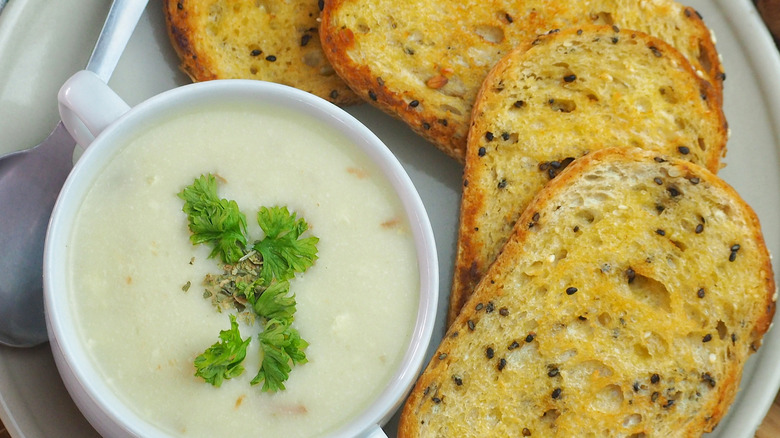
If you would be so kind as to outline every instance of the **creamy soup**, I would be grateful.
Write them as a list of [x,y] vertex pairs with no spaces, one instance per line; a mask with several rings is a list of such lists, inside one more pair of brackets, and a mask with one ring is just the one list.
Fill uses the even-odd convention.
[[[83,204],[69,245],[68,284],[82,336],[101,376],[138,415],[165,431],[177,435],[211,437],[305,437],[323,434],[347,422],[377,397],[399,365],[412,334],[419,298],[419,276],[413,239],[399,199],[381,173],[342,135],[313,119],[302,123],[299,116],[278,109],[218,108],[178,116],[149,129],[125,147],[101,173]],[[305,350],[309,363],[293,367],[285,390],[271,394],[249,384],[257,372],[261,357],[256,336],[263,325],[241,325],[241,337],[253,336],[241,376],[214,387],[195,377],[194,358],[218,340],[219,331],[230,328],[229,314],[217,312],[209,299],[203,299],[205,274],[221,272],[217,259],[208,259],[210,248],[190,244],[186,217],[177,193],[205,172],[220,176],[219,196],[236,201],[249,221],[249,234],[255,240],[263,235],[255,219],[259,206],[286,206],[308,222],[311,234],[318,236],[318,258],[313,266],[290,282],[298,304],[294,325],[310,346]]]

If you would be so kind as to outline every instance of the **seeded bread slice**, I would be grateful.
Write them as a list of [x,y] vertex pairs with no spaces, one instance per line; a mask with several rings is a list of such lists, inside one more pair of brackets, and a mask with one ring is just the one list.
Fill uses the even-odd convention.
[[684,57],[671,46],[656,38],[640,32],[603,26],[585,26],[548,34],[519,47],[500,61],[487,77],[475,103],[468,142],[454,276],[450,299],[449,321],[453,320],[479,280],[502,247],[519,215],[542,186],[551,179],[570,161],[590,151],[609,146],[627,146],[640,147],[680,157],[718,172],[727,141],[727,128],[721,105],[708,83],[697,76]]
[[508,243],[444,338],[405,404],[400,424],[400,437],[504,437],[539,436],[562,437],[690,437],[712,430],[726,412],[737,391],[746,359],[757,350],[774,314],[776,293],[770,260],[756,215],[731,187],[706,169],[685,161],[636,148],[606,148],[576,159],[543,189],[524,212]]
[[257,79],[289,85],[317,95],[339,105],[347,105],[362,102],[335,73],[323,53],[318,34],[318,19],[320,12],[316,1],[308,0],[230,0],[163,0],[165,16],[170,40],[181,61],[180,68],[196,82],[217,79]]
[[682,52],[712,84],[718,97],[722,91],[723,71],[710,32],[696,11],[670,0],[600,0],[578,1],[528,0],[447,0],[410,2],[390,0],[361,1],[357,0],[324,0],[320,35],[325,53],[340,76],[362,97],[382,110],[403,120],[415,131],[459,161],[464,162],[469,118],[476,94],[491,67],[516,46],[551,30],[590,24],[604,24],[643,31],[668,41]]

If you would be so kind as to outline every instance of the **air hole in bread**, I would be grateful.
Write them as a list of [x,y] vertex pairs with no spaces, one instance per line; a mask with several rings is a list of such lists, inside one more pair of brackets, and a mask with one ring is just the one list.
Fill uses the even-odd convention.
[[699,52],[698,61],[701,67],[705,71],[702,73],[708,74],[712,68],[712,65],[710,61],[712,55],[706,47],[699,43]]
[[647,437],[646,433],[642,432],[638,433],[632,434],[626,437],[627,438],[645,438]]
[[645,345],[641,344],[635,344],[634,347],[634,351],[637,356],[638,357],[644,359],[649,359],[652,357],[648,349]]
[[360,22],[355,25],[355,29],[359,32],[365,34],[369,33],[371,30],[370,26],[364,22]]
[[644,342],[651,356],[659,357],[667,353],[669,347],[667,342],[662,336],[655,332],[646,332]]
[[504,39],[504,32],[502,28],[497,26],[487,25],[478,25],[475,29],[475,33],[480,36],[484,40],[494,44],[501,43]]
[[600,389],[591,404],[593,409],[603,412],[614,412],[620,409],[624,400],[623,392],[619,385],[611,384]]
[[649,277],[636,273],[633,281],[628,284],[634,298],[654,308],[663,310],[667,312],[671,312],[670,297],[670,293],[664,284]]
[[728,332],[727,328],[725,324],[722,320],[719,320],[717,325],[716,328],[718,335],[721,340],[725,339],[728,334]]
[[630,428],[641,423],[642,419],[641,415],[637,413],[633,414],[625,417],[623,421],[623,427],[628,428]]
[[687,247],[683,242],[676,240],[674,240],[670,239],[670,242],[681,251],[685,252],[684,251],[688,248]]
[[527,276],[532,277],[537,276],[541,274],[544,266],[544,262],[537,260],[532,263],[523,271]]
[[595,220],[595,213],[589,210],[582,210],[577,212],[577,216],[584,220],[585,222],[589,223],[593,223]]
[[704,328],[707,324],[707,319],[702,313],[697,305],[686,303],[684,307],[686,315],[690,321],[694,322],[698,326]]
[[557,409],[550,409],[546,411],[545,411],[541,418],[541,419],[544,423],[549,424],[551,428],[555,422],[561,414],[560,413]]
[[590,18],[593,24],[610,25],[610,26],[614,24],[614,22],[611,12],[602,11],[601,12],[591,13]]
[[668,103],[672,104],[676,104],[680,101],[673,87],[671,86],[663,86],[659,88],[659,92],[663,99]]
[[635,100],[635,105],[637,110],[641,113],[647,113],[652,111],[652,103],[649,99],[640,97]]
[[610,325],[612,318],[608,313],[605,312],[598,315],[597,320],[601,325],[606,327]]
[[451,105],[445,104],[439,106],[439,108],[444,111],[447,112],[457,115],[462,115],[462,111],[459,109]]
[[548,102],[552,110],[567,113],[569,113],[576,110],[576,104],[573,100],[565,99],[550,99]]
[[249,70],[250,74],[255,75],[258,73],[258,69],[257,66],[253,65],[251,65]]
[[697,139],[697,143],[699,147],[702,151],[706,151],[707,147],[707,146],[704,139],[702,137],[698,137]]
[[324,61],[324,57],[323,53],[316,51],[309,51],[302,56],[302,62],[306,65],[312,67],[317,67],[321,65]]

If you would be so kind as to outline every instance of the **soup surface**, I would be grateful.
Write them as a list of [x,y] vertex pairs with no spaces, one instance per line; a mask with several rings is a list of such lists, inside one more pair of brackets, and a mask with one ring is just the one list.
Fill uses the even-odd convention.
[[[83,204],[69,245],[68,286],[86,346],[100,375],[139,416],[171,434],[189,436],[307,437],[323,434],[346,422],[379,395],[401,361],[413,329],[419,295],[419,276],[413,239],[399,199],[378,169],[345,137],[315,120],[305,121],[281,109],[213,108],[176,116],[153,127],[134,140],[101,172]],[[191,245],[183,202],[176,194],[206,172],[219,176],[219,197],[235,200],[246,216],[253,241],[263,236],[255,218],[260,206],[286,206],[309,223],[308,235],[318,236],[318,260],[290,283],[297,302],[294,326],[308,343],[306,364],[294,366],[282,392],[267,393],[249,383],[258,370],[261,358],[256,337],[263,324],[240,324],[242,338],[252,336],[242,375],[215,388],[194,375],[193,359],[218,340],[219,331],[230,328],[229,314],[217,312],[210,300],[203,297],[205,275],[222,273],[218,260],[208,257],[211,248]]]

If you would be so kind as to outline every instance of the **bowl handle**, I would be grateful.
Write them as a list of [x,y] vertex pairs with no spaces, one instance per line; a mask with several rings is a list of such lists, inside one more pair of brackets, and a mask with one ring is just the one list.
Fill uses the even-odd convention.
[[130,109],[129,105],[123,100],[104,82],[94,73],[83,69],[70,77],[59,90],[58,97],[58,104],[60,116],[67,130],[80,146],[85,148],[107,127]]

